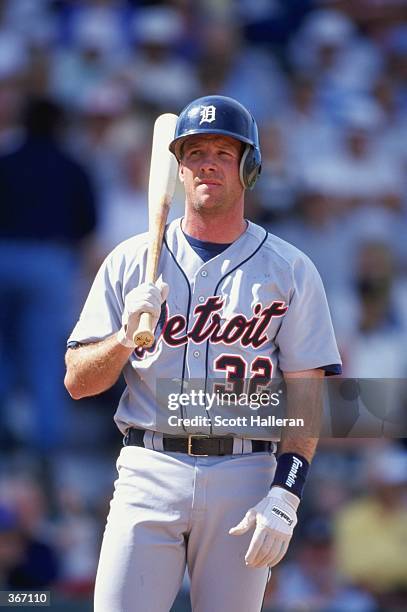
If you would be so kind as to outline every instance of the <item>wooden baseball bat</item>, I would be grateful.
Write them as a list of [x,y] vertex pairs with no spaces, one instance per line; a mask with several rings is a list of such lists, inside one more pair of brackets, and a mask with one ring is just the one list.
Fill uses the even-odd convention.
[[[156,283],[157,277],[157,272],[166,222],[171,202],[174,194],[177,176],[178,165],[175,157],[168,149],[169,143],[173,140],[177,118],[176,114],[166,113],[159,116],[156,120],[154,126],[148,192],[149,220],[149,240],[146,270],[146,282]],[[148,313],[142,313],[137,330],[132,337],[137,347],[151,347],[154,342],[154,330],[152,324],[152,316]]]

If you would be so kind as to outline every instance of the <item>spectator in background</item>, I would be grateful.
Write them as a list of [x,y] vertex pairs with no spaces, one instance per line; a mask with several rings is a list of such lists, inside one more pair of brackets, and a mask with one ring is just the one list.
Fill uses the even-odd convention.
[[21,540],[18,528],[18,522],[16,514],[5,505],[0,505],[0,589],[2,590],[10,586],[9,579],[10,574],[21,560],[23,553]]
[[83,98],[88,92],[112,77],[127,55],[123,49],[119,31],[114,28],[115,23],[109,15],[109,11],[81,7],[72,24],[72,37],[71,44],[57,48],[52,55],[52,64],[50,68],[50,93],[62,103],[73,108],[77,108]]
[[338,340],[344,360],[344,375],[350,377],[405,378],[407,371],[407,358],[406,353],[407,329],[405,285],[397,280],[394,258],[389,247],[382,241],[372,239],[362,244],[359,249],[356,260],[356,268],[353,291],[338,293],[332,301],[333,311],[333,318],[336,324]]
[[371,94],[372,98],[378,105],[384,117],[384,129],[382,132],[379,145],[382,152],[387,155],[396,162],[400,160],[403,169],[407,170],[407,95],[405,109],[397,99],[397,91],[396,87],[397,81],[391,78],[386,72],[378,76],[373,85]]
[[56,544],[60,557],[60,576],[59,589],[68,594],[82,594],[91,595],[94,587],[94,577],[96,573],[100,544],[99,524],[95,515],[86,506],[83,498],[78,491],[68,487],[59,492],[59,504],[61,513],[56,525]]
[[[407,243],[405,236],[407,229],[407,200],[406,196],[407,178],[407,86],[405,95],[404,106],[399,91],[401,82],[387,72],[380,75],[374,83],[371,94],[372,98],[378,105],[383,115],[383,128],[380,135],[380,141],[377,145],[381,153],[394,167],[399,169],[399,183],[396,187],[396,197],[387,198],[387,211],[393,212],[394,223],[392,228],[390,241],[393,246],[403,268],[407,270]],[[405,36],[407,41],[407,28],[404,28]],[[405,44],[405,54],[407,57],[407,44]]]
[[56,552],[51,544],[37,537],[27,529],[19,516],[18,509],[13,506],[0,505],[0,588],[16,590],[31,589],[44,589],[52,585],[56,581],[58,574],[58,562]]
[[292,210],[296,201],[297,191],[299,187],[297,169],[289,152],[289,147],[287,141],[287,131],[280,121],[265,124],[261,130],[260,139],[262,143],[262,179],[257,188],[256,193],[264,212],[263,217],[258,219],[260,223],[286,217]]
[[321,276],[328,295],[339,293],[347,286],[351,272],[351,245],[349,233],[343,230],[342,222],[338,213],[338,204],[335,198],[327,196],[323,190],[313,189],[301,184],[301,190],[298,194],[292,217],[276,225],[271,224],[269,230],[295,245],[309,256],[316,266]]
[[293,166],[303,165],[310,157],[330,155],[337,145],[338,133],[338,128],[326,112],[321,109],[321,105],[316,94],[317,75],[296,73],[292,75],[289,102],[279,113],[278,121],[289,157]]
[[275,590],[272,594],[270,601],[279,612],[297,612],[301,610],[316,612],[379,612],[374,600],[364,589],[349,586],[338,573],[335,561],[333,537],[331,523],[322,516],[313,516],[304,527],[303,535],[294,561],[287,563],[277,571]]
[[388,448],[365,457],[364,481],[366,486],[360,498],[349,502],[337,514],[335,525],[335,546],[339,569],[343,576],[354,584],[366,586],[371,593],[377,596],[383,610],[405,609],[407,590],[406,542],[407,538],[407,453],[395,444]]
[[336,202],[336,213],[342,225],[341,231],[345,234],[349,243],[356,245],[374,235],[378,235],[390,246],[401,262],[405,257],[404,237],[407,227],[407,221],[403,198],[404,180],[401,156],[387,154],[382,147],[381,137],[385,129],[384,115],[374,101],[368,98],[352,100],[343,114],[341,139],[329,155],[322,155],[318,152],[304,160],[300,173],[303,183],[309,188],[327,195]]
[[27,68],[28,58],[24,45],[20,38],[11,32],[5,32],[0,30],[0,155],[11,150],[20,143],[21,135],[21,130],[19,124],[19,117],[23,101],[24,91],[22,86],[25,73]]
[[104,37],[110,53],[115,55],[124,52],[129,40],[129,24],[132,14],[131,2],[127,0],[83,0],[79,2],[59,2],[59,23],[61,30],[61,37],[64,43],[68,46],[80,38],[85,38],[87,33],[97,30],[105,33]]
[[202,49],[197,67],[202,95],[214,92],[237,99],[251,111],[260,125],[269,121],[276,116],[286,100],[286,79],[275,57],[269,52],[251,45],[245,44],[241,28],[232,19],[227,22],[209,20],[203,26],[201,35]]
[[397,107],[405,113],[407,108],[407,27],[405,21],[400,20],[400,23],[395,23],[394,27],[390,28],[387,34],[385,47],[386,51],[387,69],[387,73],[394,83],[395,87]]
[[117,244],[139,232],[148,231],[148,223],[147,183],[148,167],[148,158],[143,147],[136,143],[126,148],[120,159],[121,175],[111,188],[106,190],[101,199],[100,223],[98,229],[98,237],[102,252],[104,258]]
[[335,149],[325,156],[316,151],[314,156],[308,158],[303,167],[303,177],[307,184],[321,189],[340,200],[342,209],[351,211],[361,206],[377,206],[390,211],[399,210],[401,203],[402,176],[400,162],[384,155],[381,150],[379,141],[384,117],[377,105],[368,98],[350,100],[342,116],[342,137]]
[[334,118],[339,112],[349,96],[362,95],[369,89],[373,80],[382,66],[383,58],[374,42],[358,33],[354,23],[342,12],[324,8],[312,12],[305,18],[298,31],[292,38],[290,52],[290,59],[295,71],[314,75],[316,80],[317,98],[322,108]]
[[[126,87],[115,82],[107,81],[88,89],[78,101],[77,122],[70,135],[69,144],[71,152],[78,158],[91,174],[97,193],[98,199],[119,180],[119,166],[118,153],[114,134],[117,128],[126,118],[130,113],[130,97]],[[134,134],[136,142],[140,135]]]
[[353,290],[340,292],[331,298],[333,316],[338,342],[343,360],[345,377],[360,378],[357,400],[354,406],[357,410],[348,432],[350,436],[363,438],[388,436],[400,437],[406,432],[405,409],[407,395],[405,381],[407,370],[407,357],[405,348],[407,344],[406,289],[405,283],[397,277],[392,252],[384,242],[376,239],[361,244],[356,261],[357,268],[354,279]]
[[[67,397],[62,384],[64,373],[64,338],[73,321],[74,294],[77,269],[80,261],[80,247],[95,227],[95,205],[91,184],[85,171],[58,145],[58,132],[62,117],[59,107],[52,100],[31,100],[24,115],[25,137],[21,145],[13,152],[0,158],[0,390],[1,411],[5,411],[11,392],[21,389],[26,391],[31,413],[30,426],[25,425],[22,433],[30,435],[26,441],[45,451],[56,447],[64,437],[67,425],[66,418]],[[19,418],[18,409],[14,416],[17,423]]]
[[52,16],[49,10],[50,0],[14,0],[11,2],[2,2],[0,9],[0,18],[2,27],[6,30],[16,32],[23,40],[30,41],[42,32],[52,29]]
[[183,106],[190,99],[198,95],[198,84],[192,64],[176,52],[177,47],[184,38],[184,26],[182,12],[175,8],[161,5],[140,7],[136,12],[132,23],[133,29],[133,40],[132,49],[127,62],[119,73],[127,81],[136,97],[151,108],[156,109],[156,115],[160,112],[168,112]]

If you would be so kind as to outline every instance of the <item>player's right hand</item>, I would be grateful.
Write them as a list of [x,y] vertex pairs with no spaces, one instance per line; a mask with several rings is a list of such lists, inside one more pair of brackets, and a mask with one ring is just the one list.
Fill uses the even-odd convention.
[[150,313],[153,319],[153,328],[155,328],[160,315],[162,303],[166,300],[169,290],[169,286],[160,277],[155,284],[149,283],[144,283],[132,290],[126,295],[122,319],[122,327],[117,335],[118,341],[123,345],[129,348],[135,348],[133,337],[138,327],[140,317],[142,313]]

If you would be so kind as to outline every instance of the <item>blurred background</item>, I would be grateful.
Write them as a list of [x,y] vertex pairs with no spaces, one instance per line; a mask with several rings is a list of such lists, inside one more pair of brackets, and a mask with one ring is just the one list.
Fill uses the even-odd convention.
[[[115,0],[0,0],[0,589],[50,589],[53,611],[90,611],[94,578],[121,438],[112,421],[122,385],[101,396],[73,403],[63,387],[65,344],[100,262],[118,242],[147,229],[146,192],[153,120],[161,112],[177,112],[194,97],[215,93],[233,96],[251,109],[259,125],[264,170],[255,190],[247,194],[247,217],[302,249],[316,263],[325,284],[344,365],[344,377],[405,378],[407,370],[407,0],[177,0],[161,2]],[[405,440],[394,438],[322,440],[300,509],[300,519],[286,560],[273,571],[263,609],[278,612],[373,612],[407,609],[407,458]],[[173,612],[188,610],[187,581]],[[171,218],[183,213],[182,190],[177,191]]]

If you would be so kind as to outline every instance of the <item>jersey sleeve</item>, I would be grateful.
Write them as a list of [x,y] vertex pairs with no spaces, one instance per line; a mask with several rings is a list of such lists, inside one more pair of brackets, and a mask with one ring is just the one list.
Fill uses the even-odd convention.
[[341,361],[336,342],[329,309],[322,281],[313,263],[305,256],[296,260],[293,266],[293,288],[289,305],[276,338],[276,342],[279,350],[279,367],[284,372],[292,372],[318,368],[325,369],[326,374],[341,374]]
[[77,323],[74,328],[67,342],[68,347],[74,343],[80,343],[95,342],[103,339],[107,337],[120,329],[123,308],[122,285],[120,278],[119,270],[114,258],[111,253],[106,259],[101,266],[95,278]]

